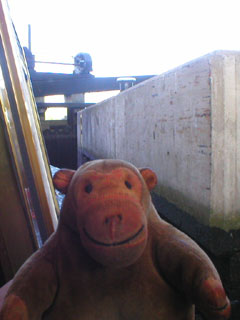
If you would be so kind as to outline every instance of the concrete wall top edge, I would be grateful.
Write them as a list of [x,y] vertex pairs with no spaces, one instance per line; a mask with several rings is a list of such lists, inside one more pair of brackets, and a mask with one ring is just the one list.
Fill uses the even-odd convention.
[[[195,63],[197,63],[201,62],[205,59],[209,60],[215,57],[216,56],[222,57],[227,56],[239,56],[240,58],[240,51],[234,50],[216,50],[212,52],[211,52],[199,57],[197,57],[193,59],[188,61],[183,64],[168,70],[151,78],[140,83],[126,90],[129,91],[134,90],[142,86],[144,86],[148,83],[154,81],[156,81],[158,78],[165,77],[173,72],[177,72],[181,70],[182,69],[186,68]],[[95,105],[86,108],[89,109],[93,108],[96,106],[100,106],[107,101],[108,101],[108,103],[114,98],[120,95],[124,95],[125,91],[121,91],[118,95],[104,99],[105,100],[99,102]],[[81,114],[83,112],[87,109],[80,111]]]

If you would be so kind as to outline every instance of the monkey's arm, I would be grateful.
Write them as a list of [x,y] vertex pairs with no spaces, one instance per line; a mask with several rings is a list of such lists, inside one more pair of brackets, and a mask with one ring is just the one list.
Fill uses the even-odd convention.
[[57,279],[52,264],[48,261],[42,258],[40,253],[36,253],[22,266],[16,275],[8,291],[0,313],[0,320],[40,320],[43,313],[49,308],[53,301],[57,290]]
[[195,304],[199,311],[203,313],[206,319],[217,320],[229,319],[231,309],[229,301],[226,295],[219,276],[212,262],[200,247],[186,235],[169,224],[160,219],[154,214],[151,220],[152,220],[154,228],[156,255],[157,264],[160,272],[166,280],[169,283],[181,293],[185,294],[187,298]]

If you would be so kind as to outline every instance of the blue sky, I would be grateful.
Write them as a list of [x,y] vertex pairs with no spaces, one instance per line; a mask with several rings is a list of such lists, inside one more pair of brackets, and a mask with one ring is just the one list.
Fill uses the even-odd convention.
[[[239,9],[238,0],[203,0],[199,1],[195,0],[149,0],[145,1],[139,0],[92,0],[78,1],[70,0],[66,1],[46,0],[8,0],[14,22],[22,45],[27,47],[27,26],[31,23],[32,31],[32,50],[37,60],[67,62],[73,62],[72,57],[80,52],[87,52],[91,54],[93,62],[93,75],[98,76],[113,76],[159,74],[200,56],[219,49],[240,50],[239,31]],[[38,65],[37,70],[42,71],[72,72],[72,68],[66,67],[62,68],[48,65]]]

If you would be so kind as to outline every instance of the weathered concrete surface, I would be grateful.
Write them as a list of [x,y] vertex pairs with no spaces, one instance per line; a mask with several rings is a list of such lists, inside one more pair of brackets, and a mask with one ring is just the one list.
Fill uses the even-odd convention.
[[209,226],[215,226],[227,230],[240,228],[240,199],[239,195],[240,187],[240,113],[239,103],[240,69],[240,52],[232,52],[220,51],[205,56],[140,84],[123,92],[118,95],[85,110],[78,116],[82,118],[79,132],[79,151],[100,158],[119,158],[127,160],[138,166],[149,166],[157,172],[159,182],[156,190],[157,194],[165,198],[193,216],[200,222]]

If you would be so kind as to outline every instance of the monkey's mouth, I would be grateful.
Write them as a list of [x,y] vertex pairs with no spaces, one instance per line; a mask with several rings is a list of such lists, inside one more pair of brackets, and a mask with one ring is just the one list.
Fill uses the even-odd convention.
[[143,231],[144,227],[144,225],[142,225],[140,229],[132,236],[122,241],[118,242],[107,243],[99,241],[95,239],[89,234],[85,228],[83,228],[83,230],[88,239],[92,241],[94,243],[98,245],[109,247],[115,246],[119,246],[128,243],[138,237],[141,232]]

